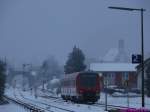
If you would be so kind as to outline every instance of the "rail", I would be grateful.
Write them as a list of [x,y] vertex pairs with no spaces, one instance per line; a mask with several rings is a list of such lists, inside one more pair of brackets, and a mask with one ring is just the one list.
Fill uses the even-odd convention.
[[[61,110],[69,112],[75,112],[75,111],[63,108],[56,106],[48,104],[43,102],[37,101],[24,97],[22,93],[19,91],[19,93],[23,99],[24,98],[26,100],[37,103],[45,105],[51,107]],[[58,98],[54,97],[52,98],[56,98],[56,99]]]
[[20,105],[26,108],[32,112],[45,112],[44,109],[40,108],[42,107],[37,107],[37,106],[26,103],[16,99],[12,98],[9,97],[5,95],[4,98],[15,103]]

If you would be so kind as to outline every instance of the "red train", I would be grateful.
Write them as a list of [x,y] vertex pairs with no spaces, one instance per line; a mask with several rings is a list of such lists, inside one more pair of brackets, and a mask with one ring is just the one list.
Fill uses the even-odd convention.
[[78,73],[74,73],[65,75],[65,76],[61,81],[61,97],[65,100],[69,100],[77,102],[93,102],[93,103],[97,101],[100,97],[100,89],[101,91],[100,86],[101,88],[100,81],[100,77],[98,73],[92,72],[76,72]]

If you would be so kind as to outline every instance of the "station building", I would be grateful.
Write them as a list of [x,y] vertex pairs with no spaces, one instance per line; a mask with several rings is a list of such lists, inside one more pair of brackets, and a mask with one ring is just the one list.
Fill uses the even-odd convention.
[[103,86],[106,81],[107,81],[107,85],[109,86],[113,86],[113,85],[121,88],[125,86],[125,83],[128,79],[128,87],[131,88],[137,88],[137,81],[138,77],[137,70],[136,71],[137,64],[127,63],[91,63],[90,66],[90,70],[97,72],[102,75],[103,79]]

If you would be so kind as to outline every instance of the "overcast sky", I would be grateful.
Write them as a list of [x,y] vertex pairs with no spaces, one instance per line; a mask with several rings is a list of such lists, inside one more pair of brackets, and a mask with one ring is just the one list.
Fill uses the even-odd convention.
[[6,56],[9,61],[17,65],[24,63],[39,63],[45,59],[49,55],[54,55],[58,59],[60,63],[64,63],[68,55],[71,51],[74,45],[75,45],[82,49],[84,53],[90,57],[99,58],[104,56],[108,51],[111,48],[117,47],[119,39],[125,39],[125,44],[126,50],[129,54],[136,53],[140,53],[140,43],[141,39],[140,30],[140,12],[132,12],[115,10],[111,10],[106,7],[111,6],[119,6],[137,8],[145,8],[147,12],[144,12],[144,28],[145,50],[145,54],[150,53],[150,48],[149,44],[150,40],[150,0],[0,0],[0,57]]

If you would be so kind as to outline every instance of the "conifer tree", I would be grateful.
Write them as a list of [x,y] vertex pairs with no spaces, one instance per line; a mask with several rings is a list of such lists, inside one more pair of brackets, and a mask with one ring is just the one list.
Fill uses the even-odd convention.
[[65,73],[68,74],[75,72],[85,71],[84,70],[86,69],[86,65],[84,63],[85,57],[81,49],[80,49],[75,46],[73,49],[73,50],[69,55],[68,59],[64,67]]

